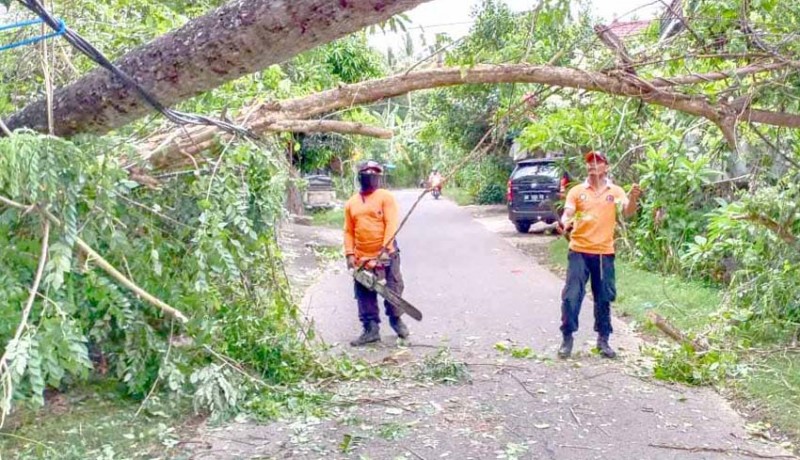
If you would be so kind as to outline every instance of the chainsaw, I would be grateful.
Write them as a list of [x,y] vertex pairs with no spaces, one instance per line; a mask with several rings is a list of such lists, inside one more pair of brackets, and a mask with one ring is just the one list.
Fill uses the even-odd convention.
[[362,264],[361,268],[349,270],[351,274],[356,281],[368,289],[379,294],[391,304],[406,313],[415,320],[422,321],[422,313],[410,303],[395,293],[388,289],[385,280],[378,277],[375,272],[368,270],[364,268],[366,264]]

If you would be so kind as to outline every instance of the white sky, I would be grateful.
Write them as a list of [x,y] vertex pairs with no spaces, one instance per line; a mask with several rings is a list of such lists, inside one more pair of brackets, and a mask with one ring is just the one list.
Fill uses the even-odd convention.
[[[409,28],[418,50],[420,43],[419,36],[424,33],[427,43],[432,43],[436,33],[447,33],[452,38],[456,39],[466,35],[469,31],[472,19],[470,13],[474,7],[480,4],[481,0],[433,0],[417,7],[407,12],[413,24]],[[611,22],[616,15],[620,20],[649,19],[660,13],[664,5],[658,0],[592,0],[591,3],[594,14],[606,22]],[[378,32],[370,37],[370,44],[384,53],[389,46],[400,48],[401,37],[396,34]],[[540,0],[504,0],[511,10],[517,12],[531,10],[538,4]]]

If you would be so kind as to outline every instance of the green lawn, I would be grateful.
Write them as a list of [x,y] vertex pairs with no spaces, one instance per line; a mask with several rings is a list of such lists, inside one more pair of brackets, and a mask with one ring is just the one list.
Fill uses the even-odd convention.
[[472,197],[466,189],[451,187],[447,187],[443,192],[443,196],[448,198],[456,202],[459,206],[463,206],[475,204],[475,200],[473,196]]
[[755,402],[756,413],[761,413],[778,428],[795,439],[800,439],[800,353],[792,353],[777,352],[771,356],[756,358],[752,373],[743,379],[740,386],[746,396]]
[[343,228],[344,222],[344,209],[332,209],[330,210],[318,211],[311,214],[314,226],[322,226],[340,229]]

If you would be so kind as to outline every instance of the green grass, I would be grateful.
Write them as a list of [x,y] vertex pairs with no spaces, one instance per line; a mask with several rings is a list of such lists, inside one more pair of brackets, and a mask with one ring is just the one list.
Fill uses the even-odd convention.
[[448,198],[456,202],[460,206],[464,206],[471,205],[476,203],[475,197],[470,194],[466,189],[453,187],[448,187],[443,191],[443,196]]
[[344,222],[344,209],[332,209],[330,210],[319,211],[312,213],[312,217],[313,225],[335,228],[339,229],[343,228]]
[[[651,310],[669,319],[674,325],[683,330],[698,330],[700,326],[708,322],[708,315],[717,309],[721,300],[721,294],[718,289],[676,277],[662,275],[637,268],[631,263],[618,259],[615,264],[616,271],[617,299],[614,305],[615,311],[625,316],[631,316],[636,322],[645,323],[647,312]],[[566,240],[558,239],[550,246],[550,257],[551,263],[566,270],[568,246]]]
[[135,417],[141,403],[120,396],[107,388],[95,385],[70,391],[50,399],[47,406],[42,410],[22,409],[14,414],[0,433],[0,451],[5,459],[68,459],[157,458],[181,458],[176,446],[184,424],[189,420],[189,405],[179,407],[145,410]]
[[781,430],[795,439],[800,439],[800,354],[795,353],[783,355],[777,354],[761,361],[752,374],[743,379],[741,387],[749,398],[756,401],[756,412],[759,412]]

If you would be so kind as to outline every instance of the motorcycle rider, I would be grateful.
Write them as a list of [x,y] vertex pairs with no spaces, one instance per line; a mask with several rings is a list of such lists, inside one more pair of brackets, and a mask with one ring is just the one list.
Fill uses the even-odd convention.
[[[402,295],[404,284],[400,268],[400,252],[396,240],[392,240],[399,226],[399,214],[397,202],[390,192],[380,187],[384,169],[376,161],[366,161],[360,165],[358,175],[360,190],[349,199],[345,205],[344,246],[348,269],[356,269],[363,266],[374,271],[379,279],[385,279],[387,288],[398,295]],[[354,281],[355,291],[363,332],[359,337],[351,342],[351,346],[360,346],[370,343],[380,341],[379,325],[380,319],[377,293]],[[400,317],[403,312],[384,299],[385,311],[391,326],[400,338],[405,340],[409,335],[409,330]]]
[[438,171],[438,168],[433,168],[428,180],[430,190],[435,190],[441,192],[442,177]]

